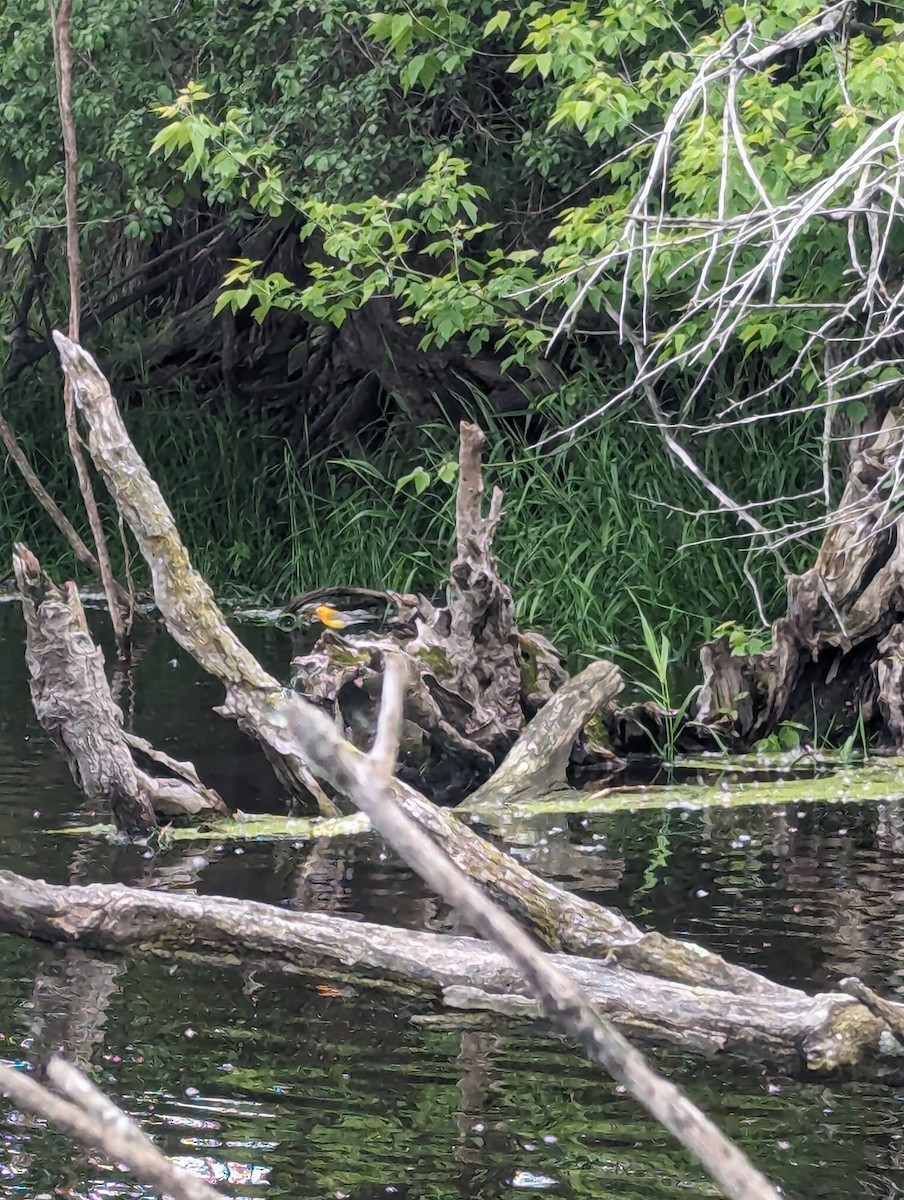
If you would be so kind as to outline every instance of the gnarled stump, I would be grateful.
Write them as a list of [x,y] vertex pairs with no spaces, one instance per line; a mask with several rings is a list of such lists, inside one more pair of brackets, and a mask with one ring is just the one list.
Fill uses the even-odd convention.
[[891,407],[874,428],[853,441],[845,490],[834,520],[827,530],[813,566],[806,573],[788,578],[787,614],[772,625],[772,647],[760,654],[735,657],[726,640],[704,646],[701,655],[704,676],[696,719],[718,728],[745,746],[769,735],[783,722],[802,715],[809,719],[813,707],[836,734],[852,731],[860,716],[881,742],[898,752],[904,750],[904,696],[901,689],[904,610],[904,526],[896,493],[898,468],[904,461],[904,410]]
[[339,587],[295,597],[286,610],[316,620],[318,613],[330,613],[323,601],[348,599],[385,612],[379,630],[371,629],[376,619],[368,612],[335,612],[335,620],[310,651],[293,659],[293,687],[334,714],[353,742],[363,748],[374,736],[385,654],[394,649],[405,655],[412,683],[406,695],[402,776],[416,782],[438,798],[459,799],[488,777],[530,721],[567,677],[555,648],[541,635],[516,629],[512,594],[500,576],[491,545],[501,516],[502,492],[494,488],[488,512],[484,514],[481,452],[485,435],[475,425],[461,422],[456,520],[457,551],[451,570],[447,605],[436,605],[426,597]]
[[[102,652],[93,642],[74,582],[59,588],[42,570],[37,559],[23,544],[16,545],[12,561],[21,597],[26,627],[26,655],[33,707],[38,721],[65,758],[78,788],[90,799],[108,802],[117,828],[131,833],[156,827],[156,812],[166,816],[211,812],[226,813],[225,804],[215,792],[201,784],[192,765],[180,763],[158,752],[141,739],[133,739],[124,731],[122,712],[113,700],[105,674]],[[158,777],[135,764],[132,745],[166,772],[168,777]]]

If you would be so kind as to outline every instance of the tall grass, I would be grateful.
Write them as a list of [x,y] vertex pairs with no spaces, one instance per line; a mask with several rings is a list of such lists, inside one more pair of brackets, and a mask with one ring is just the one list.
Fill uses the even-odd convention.
[[[221,593],[280,601],[299,591],[332,584],[434,590],[446,577],[454,540],[454,483],[442,483],[436,470],[456,456],[456,433],[447,425],[429,426],[412,435],[411,425],[388,429],[376,455],[349,453],[306,463],[254,413],[176,393],[126,406],[129,430],[170,503],[196,564]],[[656,431],[619,413],[595,426],[589,434],[551,453],[537,454],[514,422],[481,416],[487,434],[486,481],[503,489],[507,500],[495,547],[502,569],[516,596],[519,622],[538,629],[575,654],[594,654],[604,645],[642,646],[635,600],[653,625],[667,630],[672,645],[684,649],[725,619],[756,622],[735,520],[726,514],[694,515],[712,503],[666,456]],[[802,492],[818,480],[819,467],[807,451],[807,429],[774,425],[766,436],[741,428],[701,442],[695,450],[702,464],[733,494],[751,502]],[[42,412],[20,402],[8,408],[42,477],[71,516],[79,512],[53,382]],[[22,537],[62,571],[74,569],[63,546],[9,464],[0,489],[0,526],[9,541]],[[773,563],[764,559],[759,572],[766,601],[776,613],[782,605],[784,581]],[[395,485],[418,464],[431,475],[423,493]]]

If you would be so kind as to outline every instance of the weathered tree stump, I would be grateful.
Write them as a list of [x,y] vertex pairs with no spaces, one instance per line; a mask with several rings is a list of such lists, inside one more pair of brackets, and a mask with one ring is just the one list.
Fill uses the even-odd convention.
[[772,625],[771,647],[761,654],[733,656],[726,639],[702,647],[703,679],[696,717],[745,747],[773,732],[783,722],[803,716],[809,720],[814,706],[837,735],[849,733],[861,717],[877,741],[898,752],[904,751],[904,698],[901,655],[904,648],[904,529],[895,484],[897,468],[904,460],[904,410],[890,407],[852,440],[845,490],[835,518],[827,530],[812,568],[788,579],[787,614]]
[[[340,596],[376,605],[383,598],[393,613],[378,631],[362,629],[363,619],[340,631],[328,629],[310,651],[293,659],[293,686],[335,715],[356,745],[363,747],[373,738],[386,653],[399,650],[408,660],[411,685],[407,693],[401,776],[426,788],[436,799],[459,799],[491,775],[523,730],[567,678],[556,649],[540,634],[517,630],[511,591],[501,578],[491,545],[502,513],[502,492],[494,488],[488,512],[484,515],[481,453],[485,435],[473,423],[461,422],[456,511],[456,555],[451,568],[447,605],[437,605],[425,597],[336,588],[295,598],[288,607],[292,612],[317,611],[317,602]],[[572,746],[580,733],[580,724],[573,721]],[[561,773],[560,763],[550,767],[552,775]]]
[[[151,829],[157,825],[157,816],[192,815],[227,811],[223,802],[213,790],[203,786],[191,764],[177,762],[124,731],[122,712],[114,701],[106,678],[102,652],[93,642],[74,582],[59,587],[43,572],[36,557],[21,543],[14,548],[13,565],[21,597],[26,627],[26,654],[32,701],[37,719],[66,760],[77,786],[89,799],[108,803],[116,826],[128,833]],[[153,761],[166,774],[158,775],[137,765],[134,751]]]

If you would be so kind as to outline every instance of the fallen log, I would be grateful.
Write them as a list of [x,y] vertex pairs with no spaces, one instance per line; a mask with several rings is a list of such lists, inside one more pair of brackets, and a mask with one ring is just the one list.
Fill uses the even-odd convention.
[[[253,901],[131,888],[119,885],[57,886],[0,871],[0,926],[5,932],[86,949],[165,958],[204,956],[221,963],[241,963],[276,971],[403,985],[408,995],[418,994],[425,1009],[439,1003],[455,1008],[477,1009],[539,1022],[543,1016],[523,977],[504,955],[479,939],[405,930],[323,914],[290,912]],[[553,954],[552,961],[575,979],[595,1006],[635,1040],[701,1054],[723,1054],[802,1077],[851,1069],[866,1075],[904,1075],[904,1063],[881,1053],[881,1039],[899,1031],[849,995],[829,992],[812,997],[790,987],[774,987],[769,994],[740,996],[723,990],[672,983],[588,958]]]
[[[158,816],[225,814],[227,808],[216,792],[202,785],[191,763],[180,763],[154,750],[149,743],[125,733],[122,712],[114,701],[105,675],[103,656],[90,635],[84,610],[73,582],[58,588],[42,569],[36,557],[22,544],[15,546],[13,566],[21,598],[26,630],[26,654],[32,702],[37,720],[64,757],[76,783],[88,799],[109,804],[116,827],[130,834],[155,828]],[[155,762],[163,774],[154,774],[136,761],[136,752]]]

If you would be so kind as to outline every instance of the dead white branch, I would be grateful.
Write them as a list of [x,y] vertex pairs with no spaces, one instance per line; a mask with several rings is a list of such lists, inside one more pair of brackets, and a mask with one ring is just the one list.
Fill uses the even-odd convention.
[[48,1120],[71,1139],[101,1150],[113,1161],[124,1163],[140,1181],[176,1200],[223,1200],[222,1195],[205,1182],[190,1175],[166,1157],[144,1134],[135,1122],[98,1089],[77,1068],[55,1056],[47,1066],[48,1079],[61,1095],[48,1089],[21,1070],[0,1063],[0,1091],[33,1114]]

